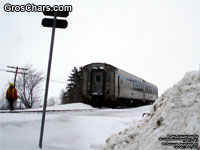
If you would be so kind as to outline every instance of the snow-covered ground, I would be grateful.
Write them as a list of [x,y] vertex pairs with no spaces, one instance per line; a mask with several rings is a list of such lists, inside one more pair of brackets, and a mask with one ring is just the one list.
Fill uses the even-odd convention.
[[[143,119],[139,121],[137,125],[133,125],[118,134],[113,135],[107,139],[107,145],[103,146],[105,150],[164,150],[183,149],[186,147],[175,147],[171,145],[187,146],[186,145],[190,146],[194,149],[200,150],[200,72],[196,71],[192,71],[185,74],[182,80],[175,85],[171,88],[164,92],[162,96],[158,98],[151,108],[149,113]],[[179,139],[185,137],[186,139],[192,141],[183,141],[183,139]]]
[[[101,149],[105,143],[106,139],[112,134],[117,133],[123,130],[133,124],[138,122],[142,118],[142,114],[148,111],[150,106],[146,106],[137,108],[127,109],[95,109],[90,106],[80,103],[75,104],[71,104],[52,107],[48,107],[48,110],[71,110],[73,111],[61,112],[57,112],[47,113],[46,118],[44,134],[43,141],[43,149],[46,150],[88,150]],[[39,149],[39,139],[42,113],[0,113],[0,150],[32,150]],[[33,109],[36,110],[42,110],[41,109]]]
[[[200,149],[200,89],[200,72],[196,71],[192,71],[187,73],[180,81],[171,88],[164,92],[164,94],[156,100],[156,102],[152,105],[129,109],[95,109],[90,106],[81,103],[77,104],[66,105],[53,107],[49,107],[48,110],[52,109],[53,110],[72,110],[65,112],[59,112],[47,113],[46,118],[44,137],[43,144],[43,149],[48,150],[54,150],[58,149],[63,150],[163,150],[184,149],[184,147],[174,147],[173,145],[183,146],[187,144],[194,149]],[[5,150],[33,150],[38,149],[41,120],[41,113],[23,113],[0,113],[0,149]],[[146,113],[145,117],[142,117],[143,113]],[[186,142],[182,138],[185,137]]]

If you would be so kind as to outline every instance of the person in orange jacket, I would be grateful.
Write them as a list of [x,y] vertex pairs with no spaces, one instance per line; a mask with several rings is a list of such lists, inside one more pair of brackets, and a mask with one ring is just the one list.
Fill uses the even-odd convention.
[[13,110],[14,110],[13,104],[15,100],[17,100],[18,97],[16,88],[14,87],[13,83],[10,82],[9,84],[9,88],[7,89],[6,96],[7,101],[8,100],[10,107],[11,112]]

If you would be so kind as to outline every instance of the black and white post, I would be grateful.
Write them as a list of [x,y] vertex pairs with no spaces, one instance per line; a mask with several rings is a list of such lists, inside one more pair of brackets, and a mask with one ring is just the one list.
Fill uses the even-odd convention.
[[48,63],[47,74],[45,90],[44,100],[43,109],[42,118],[40,134],[39,145],[40,148],[42,148],[43,139],[44,131],[45,118],[46,114],[46,110],[48,94],[49,84],[51,68],[52,59],[53,53],[53,49],[55,34],[55,29],[58,28],[66,28],[68,24],[66,20],[55,19],[59,16],[60,17],[66,17],[70,14],[69,13],[68,11],[44,11],[43,14],[49,16],[54,16],[54,19],[52,19],[44,18],[42,21],[42,25],[45,27],[52,27],[52,32],[50,46],[49,59]]
[[47,73],[46,83],[45,90],[44,102],[43,107],[42,121],[41,126],[40,134],[39,147],[42,148],[43,135],[44,131],[45,118],[46,112],[47,99],[48,95],[49,82],[50,76],[51,66],[53,51],[54,38],[55,36],[56,22],[57,12],[55,12],[54,16],[53,25],[51,39],[50,47],[49,58]]

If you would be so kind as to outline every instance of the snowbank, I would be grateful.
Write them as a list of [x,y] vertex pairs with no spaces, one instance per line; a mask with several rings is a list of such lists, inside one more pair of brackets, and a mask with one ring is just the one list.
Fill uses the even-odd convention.
[[[68,104],[53,106],[49,106],[45,109],[48,110],[79,110],[92,109],[97,109],[92,107],[92,106],[86,104],[80,103],[71,103],[73,104]],[[35,111],[37,110],[42,111],[43,109],[43,107],[40,108],[26,109],[22,111],[31,111],[29,110]],[[18,111],[20,111],[19,109]]]
[[48,106],[47,110],[68,110],[83,109],[96,109],[91,106],[86,104],[80,103],[73,103],[71,104],[60,105],[49,107]]
[[[200,72],[196,71],[192,71],[185,74],[182,80],[181,80],[175,85],[171,88],[164,92],[164,94],[156,100],[156,101],[152,106],[149,113],[145,114],[144,119],[139,122],[131,127],[126,129],[118,134],[113,135],[106,140],[107,144],[104,148],[106,150],[158,150],[162,149],[169,150],[177,148],[170,145],[166,145],[164,144],[173,143],[175,144],[180,143],[184,144],[187,143],[182,140],[178,140],[172,139],[177,136],[182,137],[186,135],[195,138],[193,143],[199,146],[200,144],[199,139],[200,141]],[[176,147],[179,149],[183,149],[183,147]],[[189,144],[191,147],[191,142]],[[194,142],[196,139],[196,143]]]

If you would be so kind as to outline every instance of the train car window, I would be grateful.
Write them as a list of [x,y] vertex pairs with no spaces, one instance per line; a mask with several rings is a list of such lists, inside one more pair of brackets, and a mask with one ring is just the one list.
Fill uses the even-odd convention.
[[96,75],[96,82],[101,82],[101,75]]
[[132,90],[134,90],[134,84],[132,84]]
[[144,92],[144,86],[142,84],[142,92]]
[[140,85],[137,85],[137,90],[140,91]]
[[141,88],[140,91],[143,92],[143,86],[141,84]]
[[136,90],[138,90],[138,85],[136,83]]

